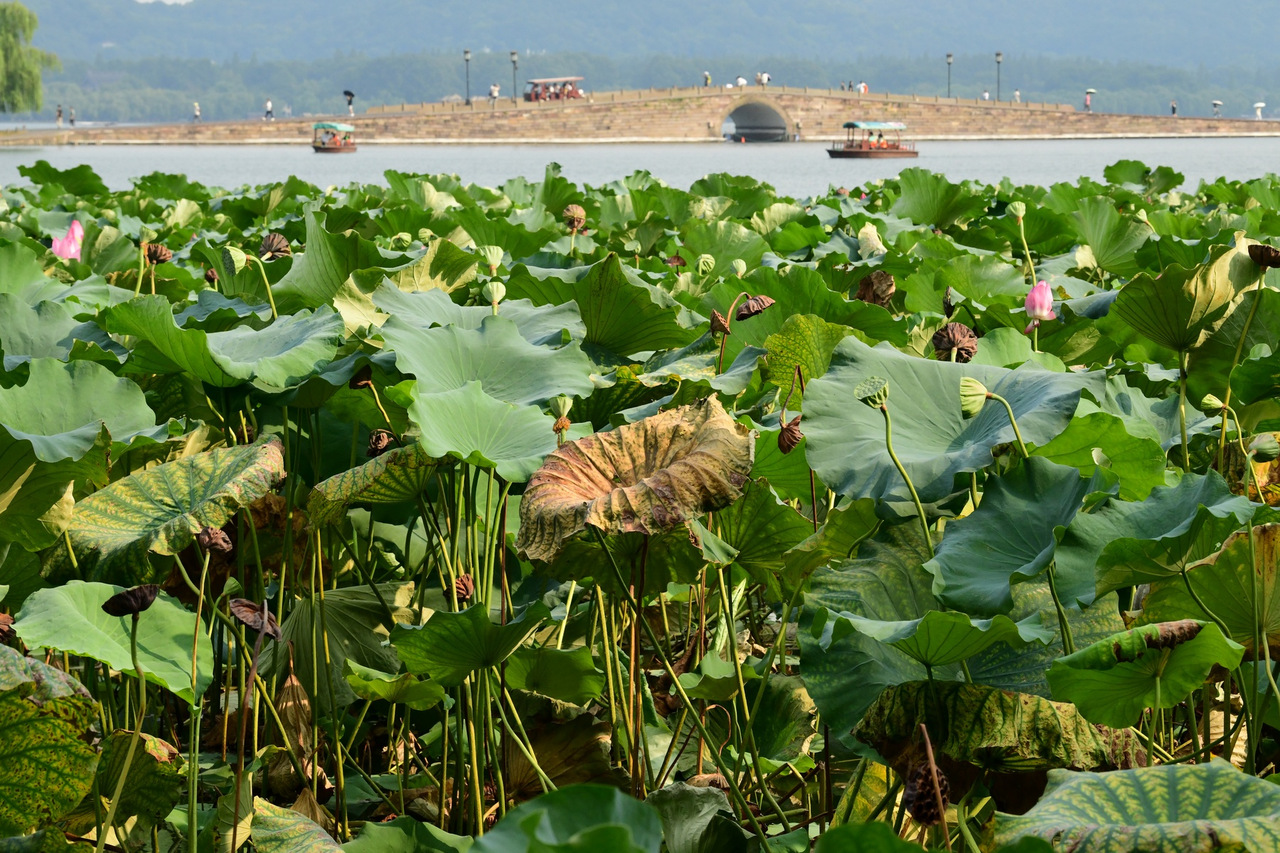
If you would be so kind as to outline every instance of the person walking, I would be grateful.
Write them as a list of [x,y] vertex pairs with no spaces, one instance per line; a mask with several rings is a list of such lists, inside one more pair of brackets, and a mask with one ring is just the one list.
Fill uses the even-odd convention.
[[703,84],[704,88],[709,88],[712,83],[712,79],[711,75],[709,71],[703,71],[703,78],[704,82]]
[[747,81],[743,76],[739,75],[736,80],[736,86],[739,88],[745,88],[747,85]]
[[56,129],[61,129],[63,122],[63,110],[61,105],[59,104],[56,109],[55,120]]
[[1221,117],[1221,108],[1222,104],[1220,101],[1214,100],[1212,103],[1212,113],[1214,117]]
[[198,101],[193,102],[193,117],[192,121],[195,123],[201,122],[201,109]]
[[771,79],[771,75],[766,72],[761,72],[760,77],[760,83],[761,87],[767,87]]
[[349,90],[345,90],[343,95],[346,97],[348,108],[348,112],[349,116],[354,117],[354,106],[353,108],[354,93]]
[[1176,100],[1171,100],[1170,107],[1172,116],[1177,118],[1177,109],[1178,109]]
[[984,90],[982,94],[982,100],[986,101],[990,101],[990,94],[988,90]]
[[1019,89],[1015,89],[1013,97],[1013,103],[1021,103],[1021,94]]
[[496,104],[500,94],[500,86],[496,82],[491,84],[488,95],[491,108],[496,108]]
[[1084,101],[1084,107],[1086,113],[1091,113],[1091,92],[1086,91]]
[[264,121],[269,120],[274,121],[274,114],[272,101],[269,97],[265,103]]
[[76,113],[74,107],[69,107],[69,124],[72,129],[74,129],[76,122]]

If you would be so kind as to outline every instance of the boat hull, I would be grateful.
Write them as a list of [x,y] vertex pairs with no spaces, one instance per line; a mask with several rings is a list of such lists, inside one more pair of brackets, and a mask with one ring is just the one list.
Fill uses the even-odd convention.
[[843,159],[876,159],[899,158],[913,158],[918,157],[918,151],[911,149],[853,149],[832,148],[826,149],[829,157]]
[[353,153],[357,150],[357,146],[351,145],[338,147],[334,146],[322,146],[313,144],[313,150],[317,153],[335,154],[340,153]]

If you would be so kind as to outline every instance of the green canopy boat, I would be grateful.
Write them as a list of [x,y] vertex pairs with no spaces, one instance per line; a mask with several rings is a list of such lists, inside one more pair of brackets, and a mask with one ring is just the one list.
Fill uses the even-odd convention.
[[357,151],[353,135],[355,131],[354,126],[348,124],[333,122],[318,122],[313,125],[313,137],[312,146],[314,151],[318,153],[349,153]]

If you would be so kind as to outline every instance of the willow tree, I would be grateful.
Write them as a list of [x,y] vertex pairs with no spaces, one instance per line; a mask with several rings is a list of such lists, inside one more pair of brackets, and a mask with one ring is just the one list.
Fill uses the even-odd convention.
[[0,112],[25,112],[39,110],[42,104],[42,73],[44,69],[60,67],[57,56],[32,46],[31,41],[38,24],[37,16],[19,2],[0,2]]

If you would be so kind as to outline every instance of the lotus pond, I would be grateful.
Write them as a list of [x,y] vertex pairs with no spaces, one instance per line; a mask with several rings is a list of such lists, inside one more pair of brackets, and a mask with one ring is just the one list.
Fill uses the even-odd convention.
[[1280,177],[1202,183],[1192,194],[1174,171],[1123,160],[1095,180],[1041,187],[954,182],[917,168],[885,181],[796,200],[750,178],[711,174],[683,191],[641,172],[602,186],[575,186],[551,166],[543,179],[482,188],[447,175],[386,174],[386,184],[319,188],[297,180],[225,191],[156,172],[114,193],[88,168],[31,167],[1,195],[0,287],[0,851],[671,851],[1164,851],[1280,849],[1280,699],[1273,660],[1280,651],[1280,351]]

